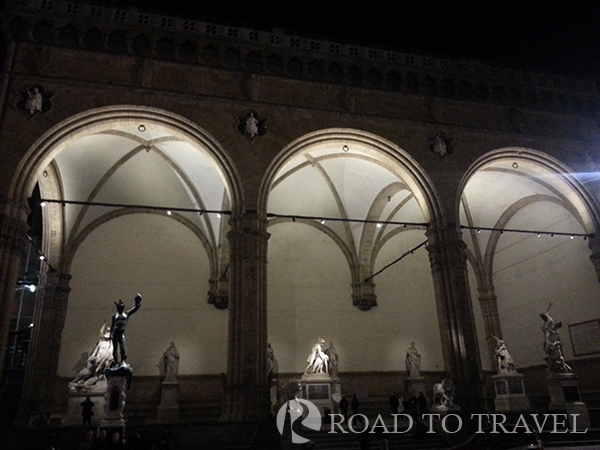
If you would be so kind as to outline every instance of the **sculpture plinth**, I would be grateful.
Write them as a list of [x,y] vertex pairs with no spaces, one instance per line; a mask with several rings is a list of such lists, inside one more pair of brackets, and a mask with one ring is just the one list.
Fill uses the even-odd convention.
[[[93,410],[94,414],[91,419],[91,425],[95,426],[99,424],[104,412],[105,404],[106,382],[99,383],[93,391],[87,391],[84,393],[80,393],[69,391],[66,422],[71,425],[80,425],[82,422],[82,407],[81,405],[88,396],[94,405]],[[98,389],[103,388],[101,391]]]
[[495,411],[524,411],[532,409],[529,399],[526,394],[523,380],[525,376],[517,372],[509,373],[499,374],[492,377],[496,394],[495,401]]
[[162,423],[168,423],[177,422],[179,418],[179,411],[178,398],[179,382],[165,382],[162,383],[161,390],[161,401],[157,410],[157,422]]
[[337,379],[337,385],[328,373],[314,373],[312,374],[304,374],[301,379],[302,389],[302,398],[309,400],[318,408],[322,416],[324,416],[334,412],[334,402],[332,396],[339,389],[339,379]]
[[104,398],[105,402],[104,413],[104,417],[100,423],[100,427],[122,427],[126,424],[123,417],[126,395],[126,388],[130,383],[133,370],[128,364],[122,363],[121,365],[106,370],[105,374],[107,382],[107,388]]
[[406,395],[407,393],[408,398],[413,397],[417,397],[421,391],[423,394],[427,394],[426,383],[425,378],[419,377],[413,378],[408,378],[404,380],[405,389]]
[[[574,373],[568,374],[549,374],[547,380],[550,397],[549,409],[554,410],[566,410],[567,412],[571,428],[578,430],[585,429],[590,426],[590,420],[588,411],[585,403],[581,401],[578,384],[578,378]],[[577,414],[575,421],[573,416]]]

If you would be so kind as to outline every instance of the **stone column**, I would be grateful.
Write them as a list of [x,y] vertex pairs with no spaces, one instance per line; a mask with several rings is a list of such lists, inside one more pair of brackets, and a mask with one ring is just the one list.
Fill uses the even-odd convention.
[[7,345],[8,334],[10,330],[10,322],[13,310],[13,304],[20,267],[20,261],[24,257],[27,246],[27,218],[30,211],[26,204],[14,201],[0,195],[0,373],[4,365],[5,349]]
[[51,413],[53,406],[54,391],[56,387],[58,362],[62,332],[65,323],[68,297],[70,291],[69,282],[72,275],[56,272],[41,273],[36,299],[30,349],[27,360],[22,401],[20,407],[18,421],[23,424],[27,423],[32,414],[45,413]]
[[[479,300],[482,312],[484,323],[485,336],[488,337],[492,335],[502,339],[502,334],[498,310],[497,299],[493,287],[488,288],[483,288],[479,289]],[[495,353],[496,343],[495,339],[487,339],[488,355],[493,370],[497,368]]]
[[600,239],[597,237],[590,237],[588,243],[588,247],[591,251],[590,259],[592,262],[597,275],[598,280],[600,283]]
[[229,304],[229,322],[228,365],[224,388],[225,392],[222,410],[221,422],[257,422],[267,418],[270,410],[269,380],[267,375],[267,315],[266,282],[267,242],[270,235],[266,232],[266,221],[253,212],[247,212],[243,217],[231,219],[231,230],[227,235],[230,245],[230,258],[229,277],[230,281]]
[[474,412],[481,410],[483,399],[483,381],[473,313],[467,281],[466,246],[454,225],[448,225],[442,229],[431,227],[427,233],[429,254],[436,298],[445,369],[448,377],[453,381],[455,388],[455,398],[462,408]]

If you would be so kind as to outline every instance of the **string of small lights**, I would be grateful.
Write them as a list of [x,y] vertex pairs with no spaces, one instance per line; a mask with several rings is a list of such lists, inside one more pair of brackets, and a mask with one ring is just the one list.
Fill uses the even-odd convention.
[[550,237],[559,236],[569,236],[572,240],[576,237],[583,237],[584,241],[595,236],[593,233],[575,233],[571,232],[547,231],[540,231],[520,229],[500,228],[483,227],[467,226],[461,225],[461,229],[476,230],[478,234],[482,231],[499,232],[502,234],[507,233],[536,234],[538,238],[545,235]]
[[[208,214],[216,214],[219,218],[233,213],[228,210],[214,210],[193,208],[167,207],[147,205],[137,205],[117,203],[92,202],[50,199],[41,199],[40,203],[42,207],[47,203],[58,203],[64,205],[97,206],[101,207],[124,208],[136,209],[142,211],[164,211],[168,216],[175,212],[191,212],[199,215]],[[421,229],[428,229],[429,223],[423,222],[412,222],[347,218],[316,216],[267,213],[268,218],[290,219],[294,222],[298,220],[305,221],[317,221],[323,225],[327,222],[343,222],[373,224],[380,228],[384,225],[400,226]],[[480,227],[461,225],[460,229],[475,230],[479,233],[483,231],[506,233],[534,234],[538,237],[545,235],[552,236],[568,236],[572,239],[582,236],[584,240],[595,236],[591,233],[580,233],[553,231],[554,232],[504,228]],[[422,247],[427,245],[427,240],[415,247],[406,251],[397,259],[388,263],[381,269],[364,280],[366,282]],[[53,270],[47,259],[40,250],[36,248],[42,260]]]

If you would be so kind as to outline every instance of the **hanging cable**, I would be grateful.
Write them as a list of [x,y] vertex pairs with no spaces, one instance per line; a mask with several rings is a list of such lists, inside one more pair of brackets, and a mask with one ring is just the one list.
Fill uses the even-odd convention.
[[34,248],[39,255],[39,259],[44,263],[45,263],[50,270],[52,272],[56,272],[56,271],[51,265],[48,259],[42,251],[42,250],[37,247],[31,237],[31,236],[27,235],[27,237],[33,249]]
[[581,233],[550,231],[527,230],[521,229],[499,228],[469,226],[461,225],[460,228],[462,229],[475,230],[479,233],[481,231],[490,231],[504,233],[511,233],[534,234],[538,236],[536,237],[541,237],[542,235],[555,236],[569,236],[572,238],[576,236],[585,238],[583,239],[592,238],[595,236],[593,233]]
[[267,218],[281,218],[292,219],[294,222],[299,219],[304,220],[315,220],[323,224],[329,221],[336,222],[349,222],[356,223],[377,224],[379,229],[381,225],[401,225],[405,227],[409,226],[421,228],[428,228],[430,223],[418,222],[386,221],[382,220],[357,219],[345,218],[337,218],[321,216],[315,216],[293,215],[271,213],[267,213]]
[[418,249],[426,245],[428,241],[426,240],[415,247],[411,249],[410,249],[403,253],[400,257],[393,261],[387,264],[381,269],[364,280],[364,282],[368,282],[369,281],[377,275],[381,273],[404,258],[410,254],[412,254]]
[[210,214],[222,214],[231,215],[231,211],[225,210],[210,210],[193,208],[168,207],[144,205],[137,205],[116,203],[90,202],[69,200],[49,199],[41,199],[40,202],[43,206],[44,203],[56,203],[64,205],[96,206],[104,207],[123,208],[127,208],[143,210],[151,210],[164,211],[169,215],[170,212],[191,212],[199,214],[207,213]]

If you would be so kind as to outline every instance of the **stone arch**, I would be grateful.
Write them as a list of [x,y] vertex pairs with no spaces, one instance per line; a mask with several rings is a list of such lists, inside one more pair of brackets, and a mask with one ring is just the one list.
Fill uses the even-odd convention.
[[[538,313],[544,311],[548,301],[564,305],[557,313],[570,322],[583,321],[585,315],[577,306],[581,297],[571,285],[584,286],[587,293],[599,289],[596,284],[598,251],[596,235],[600,217],[598,205],[571,169],[561,162],[540,151],[525,148],[509,147],[491,151],[474,162],[465,174],[458,191],[462,194],[455,205],[463,230],[463,240],[468,244],[467,255],[475,276],[471,292],[475,308],[480,350],[489,356],[489,364],[494,367],[494,342],[484,340],[491,335],[506,339],[507,344],[520,345],[513,355],[522,366],[535,364],[535,349],[529,345],[526,317],[537,318]],[[585,256],[585,246],[592,250],[592,266]],[[600,305],[590,306],[591,299],[584,300],[587,309],[600,309]],[[564,289],[554,284],[563,276],[567,281],[559,283]],[[559,260],[561,276],[557,274]],[[574,235],[579,235],[578,240],[573,241]]]
[[[489,152],[472,164],[470,168],[466,171],[458,191],[463,192],[470,178],[477,172],[497,163],[504,162],[507,168],[525,170],[534,175],[550,174],[554,176],[552,186],[559,192],[569,192],[567,197],[581,216],[583,225],[587,233],[594,233],[598,231],[600,223],[600,209],[587,190],[577,179],[574,172],[566,165],[545,153],[531,149],[516,147],[508,147]],[[455,206],[458,214],[460,206],[460,198],[457,199]],[[518,165],[514,168],[513,163]]]
[[[78,139],[98,133],[109,128],[115,124],[135,126],[142,124],[173,132],[184,142],[202,147],[210,156],[218,168],[230,198],[233,216],[239,215],[243,202],[242,189],[233,162],[220,145],[207,132],[183,117],[154,108],[126,105],[118,105],[86,111],[56,125],[35,142],[21,161],[9,189],[9,194],[12,198],[24,201],[29,197],[37,180],[47,180],[50,195],[55,195],[54,199],[59,200],[60,191],[49,187],[53,184],[43,172],[53,159],[71,143]],[[48,255],[60,255],[58,240],[43,250]]]
[[[44,212],[45,218],[57,222],[58,236],[53,236],[48,225],[44,231],[44,251],[56,272],[49,271],[45,280],[58,277],[66,286],[53,298],[53,281],[43,281],[40,291],[58,305],[61,312],[53,318],[53,308],[40,305],[35,327],[38,331],[32,338],[34,356],[27,377],[33,383],[38,374],[68,376],[75,350],[72,346],[65,353],[67,359],[62,359],[62,346],[68,347],[78,333],[77,308],[91,308],[104,301],[103,295],[116,296],[110,289],[127,291],[123,274],[136,274],[111,268],[120,258],[112,259],[109,251],[95,252],[111,244],[126,261],[141,260],[132,249],[147,247],[151,260],[139,282],[145,287],[157,283],[154,289],[156,305],[160,304],[159,299],[169,299],[174,305],[168,314],[173,319],[188,320],[188,330],[192,315],[183,313],[188,306],[194,310],[194,317],[213,317],[212,327],[220,330],[219,342],[226,341],[227,317],[211,305],[209,292],[220,287],[213,282],[222,272],[221,252],[210,233],[218,234],[220,242],[226,241],[222,221],[215,221],[209,230],[207,214],[199,215],[194,211],[175,211],[171,214],[159,214],[150,208],[120,209],[116,207],[107,213],[98,208],[82,220],[80,212],[89,205],[80,206],[70,217],[68,225],[59,203],[50,203]],[[169,183],[179,183],[179,193],[189,192],[188,203],[205,209],[193,188],[194,178],[182,169],[186,162],[202,156],[214,169],[211,174],[219,183],[222,209],[231,210],[231,217],[237,217],[243,208],[243,193],[233,161],[215,139],[203,129],[184,117],[156,108],[127,105],[116,105],[82,112],[52,127],[33,144],[20,162],[9,187],[10,198],[23,202],[28,198],[39,180],[43,198],[51,200],[73,200],[68,190],[62,191],[60,180],[81,172],[68,166],[78,158],[60,160],[90,149],[90,143],[95,142],[91,149],[110,152],[112,142],[127,139],[127,146],[96,173],[98,177],[89,182],[78,199],[98,202],[111,199],[96,196],[115,172],[137,155],[148,159],[143,167],[154,167],[157,161],[171,169]],[[186,286],[176,294],[166,283],[160,284],[154,280],[168,280],[167,275],[177,273],[193,281],[180,280],[180,286]],[[217,361],[213,359],[203,367],[215,374],[225,369],[226,361],[224,357]],[[103,282],[107,287],[86,295],[86,281]],[[160,244],[150,245],[153,229],[166,238]],[[47,365],[38,357],[50,348],[56,349]],[[161,320],[159,314],[148,311],[147,325]],[[92,271],[95,259],[105,262],[98,276]],[[164,334],[155,342],[153,352],[160,351],[161,339],[167,339]],[[155,182],[149,172],[136,180]],[[95,316],[86,317],[86,324],[95,328]],[[188,369],[193,373],[202,373],[202,367],[193,365]],[[138,243],[128,247],[119,244],[119,239]],[[153,370],[146,360],[142,371],[151,374]],[[131,167],[115,184],[132,174]],[[109,317],[110,312],[101,312],[100,321]],[[182,260],[176,250],[188,254]],[[164,206],[176,208],[181,205],[168,203]],[[209,291],[208,302],[200,297]],[[191,342],[193,337],[188,332],[184,338]],[[225,354],[225,344],[216,347]],[[112,288],[106,281],[115,277]],[[228,246],[226,242],[221,247],[227,254]],[[145,197],[130,196],[125,198],[140,199]],[[174,184],[163,185],[165,191]],[[133,223],[140,228],[126,227]],[[158,195],[159,188],[150,195]],[[90,302],[95,294],[95,304]]]
[[[436,194],[426,174],[403,149],[378,136],[354,129],[326,129],[304,136],[289,144],[272,161],[261,184],[257,207],[259,217],[266,216],[269,221],[269,309],[269,337],[284,371],[303,370],[296,358],[311,342],[313,329],[336,336],[342,349],[357,349],[356,355],[346,357],[342,370],[361,370],[365,367],[379,367],[383,370],[396,370],[390,347],[409,347],[413,333],[428,333],[416,340],[424,348],[428,348],[435,363],[427,369],[432,370],[443,365],[439,314],[434,313],[437,299],[427,250],[416,251],[404,261],[370,281],[365,280],[387,264],[426,238],[424,223],[441,222],[441,207]],[[377,324],[383,331],[370,339],[379,340],[383,349],[380,355],[365,354],[364,349],[345,332],[358,321],[362,322],[365,335]],[[370,202],[351,205],[348,199],[356,200],[350,187],[339,184],[344,178],[349,185],[362,186],[363,178],[352,179],[352,174],[361,174],[361,167],[370,175],[388,173],[384,180],[369,188],[370,192],[363,197]],[[284,213],[287,202],[295,205],[306,198],[311,211],[338,211],[340,216],[329,215],[325,219]],[[392,223],[398,212],[411,212],[422,220],[422,226],[398,226]],[[312,208],[317,199],[312,189],[296,198],[287,196],[291,189],[299,193],[303,182],[328,196],[328,200]],[[398,295],[414,273],[418,274],[420,288]],[[391,322],[402,323],[402,337],[389,335],[394,328]],[[282,329],[281,322],[288,311],[296,311],[294,318],[286,322],[286,330]],[[336,216],[365,219],[365,223],[337,221]],[[375,282],[380,296],[378,307],[373,308]],[[415,328],[416,316],[421,324],[420,331]],[[294,222],[307,226],[283,226]],[[407,310],[411,311],[399,318],[395,315]],[[323,328],[328,321],[332,328]]]
[[350,149],[353,144],[363,145],[392,163],[398,165],[413,192],[418,192],[417,201],[424,212],[426,221],[441,220],[441,208],[439,200],[431,181],[423,169],[403,150],[392,142],[373,134],[359,130],[338,128],[332,128],[308,134],[297,139],[284,148],[275,158],[267,169],[261,185],[258,203],[259,214],[266,215],[269,192],[274,182],[276,176],[286,162],[294,156],[303,152],[306,148],[316,145],[329,144],[338,145],[340,149],[346,144]]

